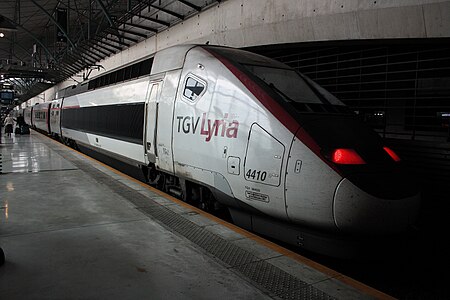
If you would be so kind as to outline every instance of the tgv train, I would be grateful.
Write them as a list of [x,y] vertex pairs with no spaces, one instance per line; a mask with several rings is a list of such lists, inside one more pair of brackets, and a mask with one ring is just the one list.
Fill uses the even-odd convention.
[[364,240],[374,240],[380,245],[383,236],[397,235],[407,231],[417,218],[420,204],[420,193],[416,186],[402,170],[400,158],[384,144],[378,134],[364,125],[342,102],[311,80],[284,64],[265,57],[237,49],[207,45],[180,45],[163,50],[144,60],[60,91],[54,101],[37,105],[25,111],[26,120],[35,127],[59,138],[67,144],[102,153],[141,168],[149,183],[188,202],[195,203],[206,211],[225,207],[230,211],[233,222],[247,229],[320,253],[338,256],[352,256],[352,248]]

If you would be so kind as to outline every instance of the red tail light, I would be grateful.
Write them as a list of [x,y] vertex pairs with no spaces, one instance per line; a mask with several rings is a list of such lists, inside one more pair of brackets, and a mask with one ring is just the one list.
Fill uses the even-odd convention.
[[401,160],[400,158],[394,151],[387,147],[383,147],[383,148],[393,160],[397,162]]
[[331,161],[337,164],[353,164],[351,165],[360,164],[364,164],[366,163],[355,150],[351,149],[336,149],[331,152]]

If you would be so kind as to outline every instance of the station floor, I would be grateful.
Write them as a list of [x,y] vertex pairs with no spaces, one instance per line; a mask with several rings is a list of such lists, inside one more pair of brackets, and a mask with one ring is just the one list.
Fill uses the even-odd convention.
[[382,293],[232,225],[207,214],[63,145],[39,133],[32,131],[30,135],[1,137],[0,150],[0,247],[5,251],[6,261],[0,268],[0,299],[241,299],[390,299]]

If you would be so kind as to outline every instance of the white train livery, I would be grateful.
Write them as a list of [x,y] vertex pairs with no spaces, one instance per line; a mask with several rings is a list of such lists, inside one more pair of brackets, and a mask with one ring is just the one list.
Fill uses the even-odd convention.
[[340,101],[314,82],[286,65],[265,57],[237,49],[207,45],[180,45],[163,50],[140,62],[105,74],[59,92],[55,101],[47,103],[47,119],[42,121],[44,104],[32,108],[39,114],[32,114],[33,120],[26,116],[26,121],[45,132],[61,138],[65,143],[103,153],[139,167],[143,170],[150,184],[208,210],[228,208],[235,223],[245,228],[316,252],[342,256],[352,256],[349,245],[354,246],[357,241],[404,233],[416,220],[420,203],[420,193],[402,170],[400,158],[386,146],[378,135],[359,121],[356,115]]

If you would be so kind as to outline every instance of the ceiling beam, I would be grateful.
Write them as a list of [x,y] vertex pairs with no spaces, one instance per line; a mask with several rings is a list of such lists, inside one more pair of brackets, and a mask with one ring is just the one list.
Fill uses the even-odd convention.
[[101,59],[104,59],[106,57],[110,57],[111,55],[111,53],[106,52],[103,50],[95,48],[96,45],[82,45],[83,48],[88,50],[90,52],[88,53],[96,54],[95,51],[99,52],[104,55],[102,58],[100,54]]
[[[32,53],[29,52],[28,49],[24,48],[21,44],[16,41],[13,41],[13,40],[6,37],[3,37],[8,40],[12,43],[13,43],[17,46],[28,55],[30,56],[28,57],[32,57]],[[15,53],[11,54],[19,60],[23,62],[24,60],[23,58],[19,57],[18,57]],[[11,53],[9,51],[2,49],[0,50],[2,50],[10,55]]]
[[[80,55],[83,59],[91,64],[96,64],[99,59],[96,58],[91,56],[84,52],[80,52]],[[83,56],[84,55],[86,56]]]
[[116,40],[111,38],[107,36],[106,36],[102,38],[104,38],[104,39],[117,43],[126,47],[130,47],[130,44],[120,41],[120,37],[119,40]]
[[[86,51],[81,52],[81,54],[83,54],[87,55],[88,52],[92,57],[93,58],[97,60],[101,60],[105,58],[99,54],[95,53],[89,46],[85,45],[80,45],[81,48]],[[108,54],[107,56],[109,56]]]
[[179,19],[183,20],[186,18],[182,15],[177,13],[166,9],[152,4],[149,4],[149,6],[165,13],[173,16]]
[[39,38],[38,38],[31,32],[19,24],[12,20],[7,18],[8,17],[2,16],[6,19],[14,24],[15,26],[24,31],[38,44],[42,47],[49,57],[55,61],[55,62],[57,61],[53,54],[51,52],[42,42]]
[[99,5],[103,13],[107,19],[109,24],[110,24],[111,27],[115,27],[114,21],[112,19],[106,8],[101,0],[95,0]]
[[[108,52],[107,56],[110,56],[111,54],[115,54],[118,52],[115,50],[113,50],[109,48],[104,46],[98,42],[96,44],[93,39],[90,40],[86,40],[87,45],[94,48],[96,50],[100,52],[101,51],[94,47],[96,47],[100,48]],[[105,55],[105,52],[101,52],[104,53]]]
[[114,36],[128,40],[134,43],[138,43],[138,40],[137,40],[133,38],[128,37],[124,35],[120,35],[118,36],[114,34],[116,33],[111,33],[111,31],[115,31],[111,28],[107,28],[106,30],[105,28],[105,32],[109,32],[110,33]]
[[70,77],[74,75],[74,71],[73,70],[69,70],[68,68],[68,70],[61,68],[59,70],[55,70],[58,72]]
[[47,10],[46,10],[41,6],[34,0],[31,0],[31,2],[41,10],[49,17],[50,21],[56,25],[61,31],[66,36],[67,40],[72,47],[72,49],[74,49],[76,48],[74,44],[68,35],[65,29],[54,19],[52,15],[49,14]]
[[[86,58],[87,57],[91,59],[95,61],[93,62],[97,62],[100,59],[104,59],[99,54],[95,53],[89,49],[88,49],[81,47],[78,49],[81,51],[77,51],[72,54],[72,56],[78,56],[85,60],[89,60]],[[87,56],[85,57],[83,56],[83,55]]]
[[170,23],[165,21],[160,20],[155,18],[144,16],[137,14],[133,14],[133,16],[135,16],[141,19],[144,19],[152,22],[157,23],[161,25],[169,27],[170,25]]
[[[80,61],[80,60],[84,63],[89,62],[87,63],[91,63],[90,59],[91,60],[96,61],[96,59],[89,56],[87,58],[83,56],[82,57],[82,52],[78,51],[73,51],[75,52],[69,53],[70,52],[65,53],[65,57],[69,57],[73,59],[75,61]],[[64,63],[64,59],[62,62]],[[80,49],[77,50],[81,50],[81,47]],[[80,64],[82,64],[81,61]]]
[[182,0],[176,0],[179,2],[194,9],[198,12],[202,11],[201,10],[201,7],[198,6],[188,1]]
[[[79,67],[84,65],[77,61],[72,58],[68,58],[67,57],[66,62],[62,63],[58,66],[60,70],[61,69],[64,68],[69,70],[71,72],[76,72],[77,70],[77,66]],[[71,65],[69,64],[70,62],[71,64]]]
[[[83,54],[79,52],[75,54],[73,54],[67,53],[66,56],[72,58],[74,62],[74,63],[79,62],[79,64],[83,65],[83,63],[95,64],[98,61],[94,58],[88,57],[90,56],[85,57],[80,54]],[[81,60],[82,62],[79,61]]]
[[62,76],[59,74],[65,74],[63,75],[68,76],[70,77],[73,73],[73,71],[72,70],[67,68],[65,69],[64,69],[61,64],[60,66],[57,66],[59,67],[55,69],[52,71],[56,73],[55,77],[59,78]]
[[80,58],[72,55],[67,54],[63,61],[62,61],[60,65],[66,65],[69,63],[73,65],[68,65],[68,67],[74,68],[75,70],[77,65],[82,66],[83,66],[88,63],[84,62],[86,61],[80,61]]
[[[138,36],[143,38],[147,38],[147,35],[145,34],[139,33],[135,31],[127,29],[125,29],[117,27],[118,28],[114,28],[117,30],[133,35]],[[136,43],[138,42],[137,40]]]
[[[120,51],[124,50],[123,49],[123,48],[116,45],[114,45],[103,40],[99,38],[95,38],[95,37],[90,40],[96,41],[97,41],[99,45],[100,43],[116,49]],[[90,42],[94,43],[92,41]]]
[[149,31],[156,33],[158,32],[158,30],[154,28],[137,24],[127,22],[123,22],[124,25],[126,25],[138,28]]
[[16,82],[13,84],[19,87],[21,87],[22,93],[23,94],[27,91],[29,87],[27,86],[23,83],[15,78],[8,78],[8,81],[13,82],[11,83]]

